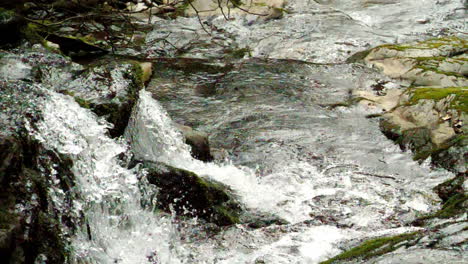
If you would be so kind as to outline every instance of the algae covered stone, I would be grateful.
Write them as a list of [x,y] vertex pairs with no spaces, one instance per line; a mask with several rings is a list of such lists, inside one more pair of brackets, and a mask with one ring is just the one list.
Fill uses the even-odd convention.
[[467,86],[468,84],[466,77],[468,70],[468,60],[466,54],[468,49],[468,45],[465,39],[456,37],[448,37],[446,38],[436,38],[418,42],[406,44],[397,44],[383,45],[370,50],[364,59],[365,63],[380,70],[387,75],[391,77],[404,79],[413,82],[414,85],[423,86],[436,86],[440,87],[461,86]]
[[192,216],[196,216],[221,226],[237,224],[242,211],[242,207],[228,187],[211,179],[203,178],[192,172],[167,165],[163,163],[145,161],[142,166],[147,170],[147,178],[149,183],[156,185],[159,189],[157,196],[157,207],[168,212],[173,208],[178,215]]
[[444,88],[422,87],[414,87],[406,90],[400,98],[397,107],[384,114],[380,125],[382,132],[395,141],[404,149],[409,147],[415,154],[415,159],[423,160],[431,156],[433,164],[458,172],[466,171],[467,156],[468,150],[466,136],[467,131],[468,87],[452,87]]

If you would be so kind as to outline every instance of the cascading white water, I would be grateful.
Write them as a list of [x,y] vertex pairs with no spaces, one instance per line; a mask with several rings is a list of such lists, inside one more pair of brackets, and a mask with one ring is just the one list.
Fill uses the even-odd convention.
[[177,255],[184,254],[183,249],[177,245],[177,237],[169,215],[164,216],[142,209],[140,202],[141,196],[136,173],[121,166],[117,156],[126,151],[126,144],[107,137],[106,130],[109,125],[102,120],[98,120],[97,116],[90,111],[79,106],[72,97],[50,92],[50,97],[43,102],[44,119],[36,125],[38,129],[34,132],[34,136],[50,148],[61,153],[70,155],[74,163],[73,170],[82,199],[74,202],[75,210],[79,211],[83,210],[89,230],[85,227],[76,236],[72,242],[75,263],[184,263]]

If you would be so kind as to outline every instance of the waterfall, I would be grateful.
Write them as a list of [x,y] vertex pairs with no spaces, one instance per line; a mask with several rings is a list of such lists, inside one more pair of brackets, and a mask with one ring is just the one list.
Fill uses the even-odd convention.
[[74,162],[73,170],[77,181],[76,187],[84,200],[74,201],[75,210],[84,212],[87,226],[78,233],[72,242],[74,262],[79,263],[149,263],[185,263],[179,259],[178,255],[183,253],[183,249],[178,247],[177,236],[171,221],[171,216],[161,215],[141,208],[141,195],[138,185],[137,172],[129,170],[122,166],[118,156],[126,152],[127,148],[124,142],[112,139],[105,134],[109,124],[99,118],[89,110],[80,107],[70,96],[49,92],[50,96],[44,100],[42,107],[44,118],[37,125],[37,129],[34,133],[35,137],[51,149],[71,156]]

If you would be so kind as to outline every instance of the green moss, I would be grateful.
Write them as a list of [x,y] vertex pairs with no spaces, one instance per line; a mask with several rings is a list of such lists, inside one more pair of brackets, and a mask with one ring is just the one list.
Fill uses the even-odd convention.
[[385,44],[377,47],[378,48],[384,48],[394,50],[400,51],[404,51],[410,49],[419,49],[419,47],[412,46],[406,45],[399,45],[389,44]]
[[461,194],[461,193],[453,196],[445,203],[444,204],[441,210],[436,213],[436,216],[440,218],[449,218],[454,216],[461,212],[465,212],[466,208],[463,206],[464,202],[468,200],[468,195],[466,194]]
[[424,72],[430,71],[443,75],[449,76],[453,76],[459,78],[463,78],[465,77],[461,74],[456,72],[451,72],[443,71],[439,70],[436,66],[420,65],[418,65],[413,68],[415,69],[420,69]]
[[371,51],[371,49],[363,51],[361,51],[356,53],[349,57],[346,61],[346,63],[357,63],[363,61]]
[[76,94],[72,91],[62,90],[64,91],[60,91],[60,93],[73,97],[76,102],[82,107],[87,109],[91,109],[92,105],[92,103],[84,99],[74,95]]
[[429,220],[436,218],[441,218],[445,219],[457,216],[457,215],[462,214],[466,212],[466,206],[464,206],[468,198],[468,195],[464,193],[457,193],[451,197],[445,202],[440,210],[432,214],[427,215],[419,218],[413,222],[414,225],[421,226],[425,224]]
[[240,223],[239,214],[232,210],[230,210],[225,206],[219,205],[215,205],[217,206],[213,206],[213,212],[214,210],[213,218],[215,218],[217,223],[218,222],[222,225],[231,225]]
[[409,103],[412,104],[416,104],[419,100],[426,99],[438,101],[447,97],[450,95],[455,95],[455,98],[451,101],[450,108],[452,108],[460,111],[466,113],[468,112],[468,87],[458,87],[436,88],[431,88],[413,88],[409,91],[411,95]]
[[251,49],[247,47],[246,48],[232,49],[230,49],[224,52],[226,53],[231,57],[237,59],[242,59],[245,55],[251,56]]
[[140,64],[136,61],[127,61],[132,65],[131,72],[131,76],[129,76],[133,81],[133,85],[132,90],[129,94],[133,96],[133,100],[137,98],[134,97],[136,93],[136,92],[140,90],[144,85],[144,81],[146,77]]
[[31,44],[40,44],[45,47],[47,46],[46,43],[46,42],[38,33],[38,27],[36,24],[32,23],[28,23],[21,31],[21,32],[24,36],[24,38],[28,40]]
[[411,49],[439,49],[440,47],[448,45],[461,48],[468,48],[466,41],[460,38],[452,36],[454,37],[435,38],[422,41],[416,43],[411,45],[405,44],[398,45],[394,44],[387,44],[379,46],[378,48],[385,48],[399,51],[403,51]]
[[320,263],[323,264],[340,263],[344,261],[348,261],[357,259],[364,260],[368,259],[372,257],[382,255],[389,252],[396,250],[400,247],[405,245],[404,241],[416,240],[422,236],[422,232],[412,232],[414,233],[403,234],[395,236],[390,237],[386,237],[369,240],[360,245],[345,252],[328,260]]
[[3,9],[5,8],[0,8],[0,20],[2,21],[6,21],[10,20],[15,16],[15,12],[11,10]]
[[436,56],[432,57],[412,57],[412,59],[414,59],[418,61],[419,62],[425,62],[436,61],[441,62],[439,61],[444,61],[448,58],[447,57],[439,56]]
[[468,48],[466,41],[466,40],[453,36],[449,36],[451,37],[435,38],[429,39],[419,43],[422,43],[433,49],[440,48],[441,46],[448,45],[455,46],[463,48]]

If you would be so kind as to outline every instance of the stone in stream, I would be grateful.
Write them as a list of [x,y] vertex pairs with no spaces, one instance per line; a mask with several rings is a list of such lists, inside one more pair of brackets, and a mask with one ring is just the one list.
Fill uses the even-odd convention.
[[208,137],[206,133],[194,130],[190,127],[184,125],[176,124],[176,128],[181,131],[186,143],[191,147],[191,155],[195,158],[202,161],[208,162],[213,161],[213,156],[211,155]]
[[145,161],[142,164],[147,171],[147,178],[149,183],[156,185],[159,189],[157,196],[157,206],[161,209],[169,212],[172,206],[174,211],[179,215],[192,216],[197,216],[221,226],[237,224],[240,223],[239,218],[242,212],[242,208],[236,197],[232,194],[227,186],[213,180],[200,177],[194,173],[186,170],[177,168],[161,163]]
[[466,138],[467,128],[466,124],[467,120],[468,89],[463,87],[443,88],[424,88],[411,88],[404,92],[398,102],[398,106],[383,115],[380,127],[384,134],[391,139],[395,140],[403,149],[409,147],[415,154],[414,158],[417,160],[424,160],[430,156],[432,159],[432,163],[450,170],[457,172],[463,172],[467,170],[468,143]]
[[109,131],[111,137],[116,137],[122,135],[127,125],[133,106],[137,99],[138,92],[143,86],[145,78],[149,78],[144,73],[141,65],[133,61],[120,61],[112,59],[106,59],[87,66],[83,72],[69,83],[63,86],[62,93],[73,96],[82,107],[89,108],[99,116],[105,117],[107,121],[114,125]]
[[250,228],[259,228],[274,225],[279,225],[288,224],[286,221],[272,214],[261,212],[246,208],[242,206],[237,197],[229,187],[221,183],[214,180],[201,177],[190,171],[170,166],[160,162],[155,162],[146,161],[141,162],[142,166],[146,171],[146,177],[149,183],[158,187],[158,191],[156,197],[156,207],[167,212],[174,210],[177,215],[193,217],[199,217],[220,226],[226,226],[236,224],[244,224]]
[[468,81],[466,77],[468,73],[468,66],[466,53],[468,46],[466,40],[456,37],[448,37],[444,38],[436,38],[414,43],[392,45],[382,45],[371,50],[364,59],[365,63],[370,66],[378,68],[385,74],[393,78],[399,78],[411,81],[416,86],[431,86],[443,87],[468,86]]
[[401,89],[390,94],[390,90],[383,92],[383,96],[367,96],[363,93],[357,93],[362,97],[385,108],[380,125],[381,130],[386,136],[395,141],[404,149],[412,149],[415,160],[424,160],[429,157],[434,165],[456,172],[463,172],[467,170],[468,144],[466,137],[468,130],[467,124],[468,102],[468,81],[466,77],[468,73],[468,65],[466,53],[468,45],[465,39],[453,36],[442,38],[434,38],[413,43],[382,45],[354,56],[350,60],[362,60],[369,66],[378,68],[390,77],[397,78],[411,82],[411,86],[405,90]]

